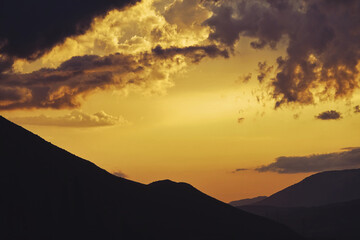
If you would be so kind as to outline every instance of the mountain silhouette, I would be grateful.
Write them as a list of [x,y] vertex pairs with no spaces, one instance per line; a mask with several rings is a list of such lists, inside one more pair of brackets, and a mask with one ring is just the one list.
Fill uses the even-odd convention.
[[295,231],[310,239],[335,240],[353,240],[360,239],[359,223],[360,224],[359,218],[360,214],[360,199],[348,202],[344,202],[316,207],[284,207],[262,206],[251,205],[245,206],[241,206],[238,208],[273,220],[286,225]]
[[244,199],[233,201],[229,203],[230,205],[235,207],[248,205],[256,203],[265,199],[266,198],[268,197],[265,196],[257,196],[259,197],[251,198]]
[[296,232],[310,239],[335,240],[351,240],[360,239],[359,223],[360,207],[360,169],[352,169],[350,170],[344,170],[321,172],[308,177],[296,184],[284,189],[261,201],[244,206],[238,206],[239,209],[261,216],[265,217],[286,225]]
[[303,238],[282,224],[239,210],[206,195],[186,183],[176,183],[169,180],[159,181],[146,185],[115,176],[91,163],[47,142],[41,138],[1,117],[0,118],[0,187],[1,191],[0,200],[0,239],[34,239],[38,240],[47,239],[59,240],[70,239],[105,240],[109,239],[150,240],[193,240],[260,239],[295,240]]
[[254,205],[285,207],[309,207],[318,206],[360,199],[360,169],[352,169],[348,170],[342,170],[321,172],[310,176],[299,182],[276,193],[261,201],[254,203]]

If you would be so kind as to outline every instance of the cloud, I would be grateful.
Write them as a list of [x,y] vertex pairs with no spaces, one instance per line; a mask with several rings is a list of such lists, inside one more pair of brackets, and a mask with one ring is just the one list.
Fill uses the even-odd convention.
[[326,111],[319,114],[320,115],[318,115],[314,117],[321,120],[338,120],[342,118],[340,113],[334,110],[329,110],[331,111]]
[[215,58],[219,56],[226,58],[229,58],[229,54],[227,50],[223,50],[219,49],[216,45],[200,46],[193,46],[178,48],[180,47],[170,47],[164,50],[161,46],[157,45],[152,51],[156,56],[163,58],[171,58],[176,55],[180,54],[190,58],[194,64],[199,62],[205,57]]
[[237,81],[236,82],[242,83],[246,83],[250,81],[252,77],[252,73],[247,73],[249,74],[246,74],[239,76]]
[[[185,70],[189,64],[197,63],[205,58],[228,57],[228,51],[212,43],[204,42],[207,38],[209,29],[201,25],[202,19],[207,18],[209,11],[200,6],[200,1],[168,1],[162,2],[162,7],[151,0],[144,0],[125,11],[112,10],[104,17],[98,17],[93,20],[91,28],[84,35],[70,36],[37,60],[30,61],[15,59],[12,71],[4,71],[0,76],[0,110],[45,108],[58,109],[70,109],[80,107],[83,101],[88,95],[98,91],[121,91],[126,94],[129,90],[134,89],[148,95],[165,93],[168,88],[174,85],[171,77],[176,74]],[[189,20],[181,20],[180,16],[166,20],[163,14],[185,7],[194,8],[199,17],[193,17]],[[3,61],[4,69],[8,69],[14,59],[0,55],[0,68]],[[188,24],[191,31],[182,30]]]
[[205,57],[214,57],[219,56],[228,57],[227,52],[219,49],[213,45],[208,46],[193,46],[181,48],[177,47],[163,48],[159,45],[150,52],[146,52],[135,55],[129,55],[117,53],[106,56],[89,55],[81,56],[76,56],[64,62],[58,68],[44,68],[27,74],[13,73],[3,74],[0,83],[0,93],[3,93],[0,99],[0,109],[10,110],[14,109],[37,108],[51,108],[55,109],[70,108],[78,108],[81,104],[81,100],[89,94],[98,90],[115,89],[123,89],[128,86],[133,86],[148,87],[155,82],[168,80],[170,74],[174,71],[178,71],[186,61],[195,62],[197,63]]
[[255,170],[259,172],[266,172],[289,173],[303,173],[324,171],[331,170],[336,170],[356,168],[360,168],[360,148],[344,148],[345,151],[325,154],[320,154],[305,156],[295,156],[285,157],[287,156],[278,157],[273,163],[256,168]]
[[354,107],[354,113],[360,113],[360,106],[358,105]]
[[300,115],[301,114],[297,113],[293,115],[294,120],[295,119],[299,119]]
[[257,77],[258,81],[261,83],[267,78],[273,69],[273,66],[268,66],[268,65],[266,61],[262,62],[259,62],[258,65],[258,71],[259,73]]
[[358,66],[360,58],[360,27],[359,20],[360,2],[356,0],[339,1],[299,0],[252,0],[232,1],[220,0],[207,4],[213,12],[212,16],[203,23],[213,29],[208,39],[220,43],[233,49],[240,37],[248,37],[254,39],[250,45],[257,50],[267,47],[274,49],[280,44],[287,43],[287,56],[277,58],[276,77],[270,81],[273,89],[272,95],[276,100],[275,108],[290,103],[303,104],[312,104],[319,101],[349,97],[359,87],[359,73]]
[[[141,74],[135,74],[144,72],[142,64],[133,57],[119,54],[103,57],[86,55],[81,57],[74,57],[63,63],[57,69],[42,69],[26,74],[13,73],[7,74],[3,74],[0,84],[0,91],[8,91],[9,98],[3,97],[0,102],[0,109],[38,108],[53,108],[57,109],[66,108],[73,108],[81,106],[80,105],[78,96],[84,96],[91,91],[99,89],[106,89],[113,85],[123,86],[128,82],[136,82],[141,78]],[[22,97],[21,91],[27,94],[27,98]]]
[[68,114],[63,116],[55,117],[51,117],[43,115],[36,116],[32,117],[22,117],[12,118],[11,120],[17,123],[22,124],[38,125],[47,126],[75,127],[82,127],[80,128],[89,127],[97,127],[119,125],[126,125],[130,123],[121,116],[118,117],[110,115],[102,111],[93,114],[89,114],[76,110]]
[[236,170],[232,171],[232,173],[236,173],[246,171],[250,169],[244,168],[237,168],[239,169],[234,169]]
[[163,15],[168,23],[172,24],[176,24],[177,28],[178,28],[184,31],[198,29],[202,27],[201,24],[203,22],[211,15],[211,12],[207,9],[201,5],[202,0],[176,0],[168,6],[167,6],[166,10]]
[[[8,57],[0,55],[0,79],[1,77],[1,73],[6,71],[10,70],[14,62],[14,59],[12,57]],[[1,42],[0,44],[0,50],[1,48]]]
[[113,172],[112,173],[112,174],[118,177],[125,178],[129,177],[128,176],[122,172],[120,171],[115,171]]
[[241,123],[246,119],[244,117],[241,117],[237,119],[238,124],[239,123]]
[[[241,36],[253,39],[250,46],[256,49],[270,48],[275,49],[282,44],[287,44],[287,56],[278,56],[275,66],[269,66],[264,62],[260,62],[258,78],[259,82],[268,81],[272,87],[271,97],[276,98],[276,107],[291,103],[304,104],[312,104],[318,101],[348,97],[359,87],[358,63],[360,58],[360,25],[355,23],[359,22],[360,1],[351,0],[344,1],[294,0],[229,0],[168,0],[162,1],[144,0],[135,5],[136,0],[108,0],[100,2],[91,0],[84,8],[82,3],[73,3],[68,0],[49,3],[43,0],[36,0],[24,11],[18,8],[19,4],[6,0],[3,8],[6,13],[0,20],[3,27],[0,32],[0,87],[4,97],[0,100],[0,109],[39,108],[75,108],[80,106],[83,98],[95,91],[107,89],[122,89],[132,86],[148,89],[148,93],[161,92],[173,85],[171,76],[184,70],[188,64],[197,63],[206,57],[213,58],[221,57],[229,58]],[[71,69],[70,64],[79,65]],[[97,61],[103,62],[101,67]],[[64,14],[69,18],[63,19]],[[115,62],[122,61],[122,65]],[[271,79],[273,73],[277,74]]]
[[56,45],[61,43],[68,37],[84,34],[89,29],[94,18],[101,16],[105,16],[107,12],[113,9],[122,9],[127,6],[135,4],[138,0],[107,0],[103,1],[91,0],[85,2],[68,0],[55,0],[51,1],[43,0],[34,0],[30,2],[25,0],[18,0],[16,1],[6,0],[1,1],[0,36],[0,54],[6,56],[18,58],[35,59],[47,52]]

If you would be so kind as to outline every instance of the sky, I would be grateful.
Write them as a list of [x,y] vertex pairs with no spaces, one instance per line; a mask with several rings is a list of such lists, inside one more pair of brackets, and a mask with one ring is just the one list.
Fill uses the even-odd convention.
[[226,202],[240,199],[272,194],[316,172],[360,167],[360,93],[359,89],[360,51],[360,3],[355,0],[340,1],[328,0],[245,0],[241,1],[221,0],[144,0],[140,1],[118,0],[75,2],[67,0],[49,2],[42,0],[13,2],[5,0],[0,12],[0,114],[58,146],[92,162],[116,175],[144,183],[165,179],[187,182],[209,195]]

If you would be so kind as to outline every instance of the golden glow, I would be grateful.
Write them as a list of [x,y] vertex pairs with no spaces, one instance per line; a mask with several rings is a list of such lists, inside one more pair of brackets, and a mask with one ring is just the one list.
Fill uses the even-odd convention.
[[[260,89],[254,78],[247,84],[237,82],[238,76],[252,71],[256,75],[257,63],[256,51],[249,49],[246,58],[241,56],[235,57],[230,60],[208,60],[174,77],[175,87],[168,90],[166,95],[148,96],[132,91],[125,95],[105,90],[89,97],[81,109],[85,112],[91,113],[102,110],[115,116],[123,115],[132,125],[97,128],[80,129],[26,125],[26,127],[48,140],[80,156],[90,160],[111,172],[120,170],[134,180],[146,183],[166,178],[188,182],[206,193],[225,201],[260,195],[268,195],[300,180],[310,174],[290,174],[258,173],[252,170],[232,173],[236,168],[246,168],[253,169],[258,166],[272,162],[278,156],[295,156],[338,151],[342,147],[358,146],[360,133],[358,122],[360,116],[351,113],[347,102],[321,104],[304,108],[284,109],[273,110],[273,101],[263,100],[258,103],[256,96]],[[313,118],[317,113],[329,109],[336,109],[344,113],[344,120],[324,122]],[[36,114],[59,115],[66,111],[54,111],[38,110]],[[17,111],[8,112],[7,116],[16,115],[34,115],[35,112]],[[274,52],[268,51],[261,57],[272,59]],[[353,102],[360,102],[360,96],[356,95]],[[236,122],[239,117],[245,118],[241,123]],[[293,114],[299,114],[299,118],[295,120]]]
[[[106,169],[111,172],[120,170],[133,180],[146,183],[167,178],[177,181],[188,182],[208,194],[225,201],[229,201],[261,195],[268,195],[300,180],[309,174],[290,174],[259,173],[251,169],[272,162],[276,157],[304,155],[337,151],[342,148],[359,146],[360,137],[359,114],[354,114],[351,109],[360,102],[360,96],[357,92],[352,100],[341,102],[320,102],[313,106],[301,107],[290,107],[274,110],[274,101],[269,94],[268,86],[259,84],[256,78],[258,62],[266,60],[269,65],[274,65],[277,57],[286,55],[285,46],[281,45],[277,51],[267,49],[262,51],[249,48],[250,39],[242,38],[235,49],[236,55],[228,59],[206,60],[197,65],[189,65],[183,56],[179,56],[176,64],[171,62],[157,62],[152,69],[147,69],[143,75],[153,80],[144,82],[143,85],[119,89],[108,89],[89,96],[80,109],[88,114],[103,111],[114,116],[123,116],[133,124],[98,128],[73,128],[25,125],[25,127],[53,143]],[[91,54],[102,56],[118,52],[137,56],[144,51],[149,51],[159,44],[164,47],[176,46],[181,47],[202,44],[207,38],[210,30],[200,24],[210,14],[199,6],[195,20],[183,21],[180,16],[168,20],[165,13],[174,3],[154,6],[152,0],[145,0],[126,11],[112,11],[103,19],[96,19],[91,30],[84,35],[68,39],[41,58],[33,62],[17,60],[15,70],[23,73],[37,70],[43,67],[56,68],[64,61],[76,56]],[[40,115],[59,116],[70,112],[65,110],[19,110],[1,113],[8,117]],[[314,118],[317,113],[334,108],[346,116],[340,121],[321,121]],[[238,82],[239,77],[252,72],[252,79],[246,83]],[[54,100],[65,93],[71,93],[72,89],[62,89],[52,95]],[[232,173],[236,168],[247,168],[251,170]],[[310,55],[309,59],[312,63],[317,61],[315,56]],[[304,74],[299,66],[296,73]],[[304,93],[303,99],[310,97]],[[328,72],[329,77],[334,73]],[[238,122],[239,117],[244,119]],[[185,0],[180,2],[189,3]]]

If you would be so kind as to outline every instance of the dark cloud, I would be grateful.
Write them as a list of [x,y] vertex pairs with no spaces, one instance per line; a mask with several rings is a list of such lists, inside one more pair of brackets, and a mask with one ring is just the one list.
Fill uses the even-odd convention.
[[[359,87],[359,72],[357,66],[360,59],[360,1],[354,0],[341,1],[323,0],[250,0],[230,1],[220,0],[210,5],[214,14],[204,23],[213,29],[209,39],[222,43],[232,49],[240,37],[249,37],[254,39],[250,46],[257,49],[268,47],[275,49],[277,45],[287,39],[288,44],[286,57],[279,57],[277,61],[277,76],[272,80],[273,96],[277,101],[276,107],[289,103],[308,104],[314,103],[316,97],[320,96],[320,100],[346,97],[352,94],[355,89]],[[320,90],[314,92],[314,88]]]
[[336,120],[341,119],[341,113],[338,112],[334,110],[329,110],[331,111],[326,111],[319,114],[320,115],[315,116],[315,118],[322,120]]
[[178,55],[184,55],[189,61],[197,63],[205,57],[228,56],[226,51],[222,51],[215,46],[212,45],[208,46],[197,46],[181,48],[172,47],[165,49],[158,45],[151,53],[146,52],[138,55],[127,55],[118,53],[102,57],[95,55],[76,56],[62,63],[58,68],[54,69],[45,68],[27,74],[13,73],[5,73],[1,75],[0,88],[0,109],[8,110],[26,108],[52,108],[56,109],[69,108],[75,108],[80,106],[80,100],[88,94],[96,90],[113,89],[120,89],[130,85],[141,85],[148,82],[165,78],[167,69],[166,64],[162,64],[162,69],[160,69],[159,64],[166,61],[178,63],[175,58]]
[[262,62],[259,62],[258,65],[258,71],[259,73],[257,77],[258,81],[261,83],[267,78],[273,69],[273,66],[268,66],[268,65],[266,61]]
[[157,56],[163,58],[170,58],[176,55],[183,55],[187,57],[191,58],[193,63],[197,63],[201,61],[204,57],[208,57],[213,58],[220,56],[225,58],[229,58],[229,54],[227,50],[223,50],[219,49],[216,45],[200,46],[192,46],[180,48],[181,47],[172,47],[164,49],[160,46],[158,45],[151,51]]
[[299,173],[316,172],[330,170],[336,170],[356,168],[360,168],[360,148],[346,148],[345,151],[326,154],[321,154],[305,156],[284,157],[286,156],[278,157],[273,163],[256,168],[255,170],[259,172],[266,172],[289,173]]
[[[104,0],[100,1],[94,0],[84,1],[62,0],[34,0],[30,1],[24,0],[2,0],[0,4],[0,54],[5,56],[30,59],[35,59],[56,45],[62,42],[68,37],[83,34],[90,28],[93,19],[98,16],[104,16],[109,10],[116,9],[121,9],[138,1],[136,0]],[[0,62],[0,71],[1,69],[1,60]]]
[[[14,62],[13,58],[12,57],[8,57],[0,55],[0,79],[1,77],[1,73],[5,72],[6,71],[10,70]],[[1,43],[0,45],[0,50],[1,48]]]
[[125,78],[125,75],[133,73],[141,73],[143,70],[142,63],[130,56],[119,54],[115,54],[104,57],[94,56],[88,55],[80,57],[74,57],[65,62],[55,69],[43,69],[27,74],[3,74],[0,84],[0,92],[6,91],[9,98],[4,98],[4,95],[0,100],[0,109],[38,108],[53,108],[57,109],[64,108],[74,108],[80,105],[78,97],[83,96],[92,91],[99,89],[106,89],[114,85],[122,86],[130,82],[141,81],[137,78]]
[[239,77],[237,81],[235,82],[246,83],[250,81],[252,77],[252,73],[250,73],[240,76]]
[[244,168],[238,168],[239,169],[235,169],[233,172],[232,170],[232,173],[236,173],[249,170],[250,169]]
[[25,124],[47,126],[51,126],[72,127],[82,127],[80,128],[89,127],[97,127],[119,125],[125,125],[129,123],[122,117],[118,117],[110,115],[102,111],[93,114],[89,114],[79,111],[74,111],[69,114],[63,116],[55,117],[51,117],[43,115],[36,116],[32,117],[22,117],[12,118],[11,120],[19,124]]
[[11,88],[3,87],[5,88],[0,88],[0,102],[5,102],[9,103],[16,102],[23,102],[30,97],[31,97],[29,92],[25,89],[24,88],[20,88],[14,87],[16,88]]
[[354,113],[360,113],[360,106],[358,105],[354,107]]
[[118,177],[125,178],[129,177],[128,176],[122,172],[120,171],[114,171],[116,172],[112,172],[112,174]]

